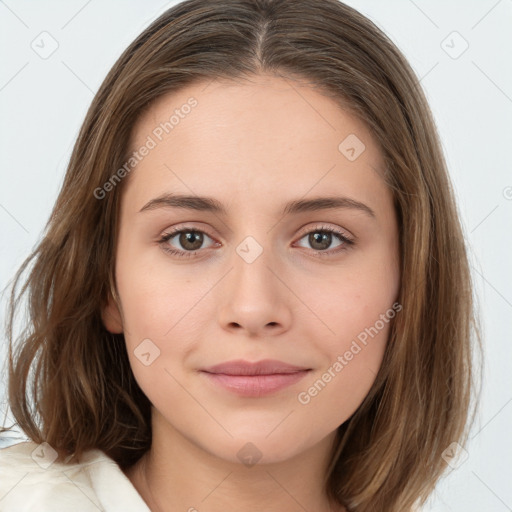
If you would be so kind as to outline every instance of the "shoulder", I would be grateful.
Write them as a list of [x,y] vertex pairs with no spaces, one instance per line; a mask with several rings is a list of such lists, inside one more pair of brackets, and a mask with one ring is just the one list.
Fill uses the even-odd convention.
[[37,510],[41,512],[55,512],[72,510],[78,512],[121,510],[132,512],[150,512],[148,507],[116,463],[103,452],[97,449],[87,451],[79,462],[56,462],[56,452],[46,443],[39,445],[30,440],[0,449],[0,511],[5,512],[21,512]]
[[47,511],[53,510],[57,511],[70,509],[71,504],[76,504],[76,510],[89,511],[101,509],[94,495],[90,492],[91,482],[87,478],[86,473],[79,471],[78,464],[66,465],[62,463],[55,462],[54,450],[48,445],[39,445],[30,441],[16,444],[0,450],[0,510],[7,512],[36,510]]

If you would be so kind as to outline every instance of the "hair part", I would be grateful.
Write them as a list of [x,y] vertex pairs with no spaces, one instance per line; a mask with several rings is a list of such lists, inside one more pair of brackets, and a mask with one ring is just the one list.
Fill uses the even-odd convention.
[[[197,82],[217,79],[242,80],[263,74],[302,80],[335,100],[367,125],[384,154],[386,181],[393,193],[400,234],[400,303],[404,309],[393,320],[383,363],[371,390],[356,412],[338,428],[336,441],[325,481],[327,495],[353,512],[408,511],[417,502],[423,504],[448,466],[441,454],[454,441],[464,446],[476,410],[471,408],[475,377],[472,340],[480,342],[465,240],[434,121],[419,81],[404,57],[388,37],[367,18],[337,0],[186,0],[163,13],[128,46],[109,72],[93,100],[80,131],[69,162],[63,185],[40,242],[17,271],[12,288],[7,329],[9,344],[8,373],[8,403],[18,425],[35,443],[48,442],[62,457],[74,453],[78,458],[86,449],[99,448],[125,469],[135,463],[151,446],[151,404],[138,385],[131,370],[123,334],[112,334],[104,328],[101,312],[110,297],[116,298],[114,271],[120,201],[127,179],[123,179],[100,201],[94,195],[126,161],[133,127],[157,98]],[[14,335],[14,321],[23,296],[27,295],[29,323],[19,336]],[[23,286],[17,294],[18,281],[30,269]]]

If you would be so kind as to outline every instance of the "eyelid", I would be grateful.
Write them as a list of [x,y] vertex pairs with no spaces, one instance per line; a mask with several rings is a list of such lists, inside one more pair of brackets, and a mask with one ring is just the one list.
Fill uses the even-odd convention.
[[[311,223],[306,224],[304,227],[300,228],[298,239],[310,233],[313,230],[331,230],[344,236],[354,242],[357,239],[352,234],[345,229],[337,226],[332,226],[322,222],[316,222],[311,227]],[[188,224],[179,225],[168,228],[159,236],[160,238],[166,235],[173,234],[186,230],[202,232],[209,236],[212,240],[216,238],[209,230],[207,227],[203,227],[202,225],[199,227]]]
[[[313,249],[308,250],[318,257],[325,257],[334,256],[348,249],[355,244],[356,238],[352,235],[347,234],[342,228],[328,225],[325,223],[318,223],[312,226],[309,224],[302,228],[294,243],[299,241],[310,233],[323,231],[335,234],[339,237],[341,244],[336,248],[323,251],[316,251]],[[214,246],[219,246],[219,243],[206,227],[197,227],[189,224],[173,226],[160,235],[158,242],[160,246],[167,243],[178,234],[189,231],[202,233],[206,235],[214,241]],[[207,248],[199,249],[195,251],[188,251],[166,247],[161,247],[165,252],[180,257],[191,257],[199,253],[205,252]]]
[[321,231],[322,230],[332,231],[339,234],[343,236],[351,241],[355,241],[357,239],[351,233],[346,230],[335,225],[330,225],[324,222],[320,222],[312,225],[308,224],[300,230],[299,239],[315,230]]
[[213,235],[207,226],[202,224],[198,226],[193,225],[189,223],[178,224],[178,225],[167,228],[158,236],[160,240],[164,236],[170,235],[174,235],[184,231],[191,231],[203,233],[210,237],[212,240],[216,241],[217,237]]

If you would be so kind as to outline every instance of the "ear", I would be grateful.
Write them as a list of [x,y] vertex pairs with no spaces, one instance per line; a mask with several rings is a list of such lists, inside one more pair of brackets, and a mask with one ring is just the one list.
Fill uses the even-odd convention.
[[121,314],[117,305],[111,295],[109,293],[108,301],[107,305],[103,307],[101,313],[101,317],[104,325],[107,330],[112,333],[118,334],[123,333],[123,323]]

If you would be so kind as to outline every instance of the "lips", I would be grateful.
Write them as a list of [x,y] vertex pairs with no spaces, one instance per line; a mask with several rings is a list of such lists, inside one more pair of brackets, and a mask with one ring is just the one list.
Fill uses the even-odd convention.
[[229,375],[236,376],[250,376],[263,375],[286,374],[295,373],[301,371],[309,370],[311,368],[293,365],[277,360],[267,359],[261,361],[252,363],[244,360],[234,360],[208,367],[201,370],[208,373]]
[[265,360],[254,363],[242,360],[235,360],[202,369],[201,372],[209,382],[218,387],[240,396],[257,398],[274,393],[294,384],[307,375],[311,368],[293,365],[275,360]]

